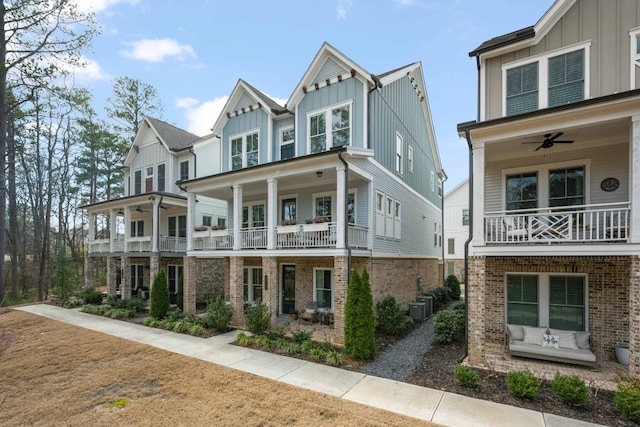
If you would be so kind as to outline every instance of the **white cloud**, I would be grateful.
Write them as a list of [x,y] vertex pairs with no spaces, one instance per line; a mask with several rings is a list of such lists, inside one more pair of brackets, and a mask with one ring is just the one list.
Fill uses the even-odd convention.
[[338,0],[337,5],[337,19],[341,20],[346,19],[347,14],[349,11],[352,5],[352,0]]
[[273,100],[282,106],[285,106],[286,102],[287,104],[288,99],[279,98],[271,96],[267,94],[264,95],[266,95]]
[[177,107],[185,109],[185,117],[187,120],[187,130],[196,135],[203,136],[211,133],[211,129],[221,113],[228,99],[228,95],[199,103],[198,99],[190,98],[179,98],[175,101]]
[[101,68],[99,63],[96,61],[84,58],[84,63],[85,61],[84,67],[80,68],[73,69],[75,76],[81,80],[85,81],[106,80],[113,78]]
[[190,57],[196,57],[194,49],[189,44],[181,44],[177,41],[173,39],[144,39],[127,44],[132,48],[126,51],[121,51],[122,54],[130,58],[148,62],[161,62],[169,57],[173,57],[179,60],[184,60]]
[[137,4],[140,0],[74,0],[75,4],[77,5],[79,10],[85,12],[90,12],[99,13],[104,11],[110,7],[121,3],[125,3],[131,5]]
[[415,0],[394,0],[395,3],[403,7],[407,7],[411,6],[415,4]]

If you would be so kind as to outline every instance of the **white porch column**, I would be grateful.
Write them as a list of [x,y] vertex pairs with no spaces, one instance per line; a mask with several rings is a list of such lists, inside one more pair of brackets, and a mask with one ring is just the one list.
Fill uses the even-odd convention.
[[109,252],[112,253],[115,251],[115,245],[117,234],[117,226],[116,222],[117,212],[115,208],[111,208],[109,212]]
[[337,179],[336,200],[337,198],[336,209],[336,248],[341,249],[345,248],[345,225],[347,221],[345,197],[347,193],[346,183],[347,182],[344,164],[336,167]]
[[152,209],[152,234],[151,232],[152,240],[152,252],[157,253],[159,250],[158,244],[159,234],[158,232],[159,228],[159,215],[158,211],[159,199],[157,198],[153,198]]
[[233,249],[237,250],[241,249],[241,233],[240,233],[242,225],[242,208],[243,202],[242,197],[242,185],[236,183],[233,187],[233,215],[234,219],[233,238]]
[[195,225],[196,198],[195,193],[188,192],[187,197],[187,219],[186,217],[187,225],[186,223],[187,230],[186,237],[187,241],[186,250],[191,252],[193,249],[193,233]]
[[633,116],[630,126],[629,145],[629,190],[630,212],[629,224],[630,230],[630,243],[640,243],[640,116]]
[[267,205],[267,249],[275,249],[275,228],[278,222],[277,215],[278,200],[277,196],[278,192],[278,180],[274,178],[268,178],[267,181],[268,186]]
[[128,240],[131,235],[131,207],[127,205],[124,209],[124,252],[128,254]]
[[485,185],[485,143],[473,143],[473,170],[471,171],[473,178],[473,231],[472,246],[485,246],[484,235]]
[[95,232],[95,226],[97,215],[94,213],[89,213],[88,216],[88,241],[90,242],[96,239]]

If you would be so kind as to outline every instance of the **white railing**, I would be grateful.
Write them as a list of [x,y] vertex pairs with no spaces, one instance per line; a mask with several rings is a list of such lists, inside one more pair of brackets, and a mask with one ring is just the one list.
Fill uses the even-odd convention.
[[186,246],[187,239],[183,237],[164,236],[160,236],[160,245],[159,250],[162,252],[186,252]]
[[194,237],[194,250],[228,250],[233,249],[233,230],[229,230],[227,234],[211,234],[203,236]]
[[131,237],[126,239],[127,243],[127,248],[128,252],[150,252],[152,249],[152,236],[142,236],[140,237]]
[[487,244],[542,243],[561,243],[610,242],[627,242],[629,235],[629,202],[578,206],[492,212],[485,213],[485,240]]
[[349,245],[353,248],[368,248],[368,228],[354,224],[349,224],[348,229],[348,239]]
[[258,227],[254,228],[246,228],[240,230],[241,248],[244,249],[263,249],[267,247],[267,227]]
[[117,238],[114,242],[114,246],[113,251],[116,252],[123,252],[124,250],[124,238]]
[[98,240],[89,241],[88,244],[89,253],[106,253],[110,252],[110,240],[108,239],[96,239]]

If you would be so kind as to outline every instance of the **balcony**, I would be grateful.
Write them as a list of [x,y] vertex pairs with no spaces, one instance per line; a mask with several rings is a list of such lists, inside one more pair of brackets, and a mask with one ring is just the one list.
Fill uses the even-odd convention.
[[[337,244],[336,238],[338,225],[334,222],[280,226],[276,227],[274,239],[275,249],[301,249],[324,248],[335,248]],[[233,230],[224,230],[226,234],[214,234],[213,232],[208,235],[204,234],[194,236],[194,250],[233,250]],[[241,229],[240,234],[241,238],[240,249],[267,249],[268,227],[263,227]],[[349,245],[353,248],[367,248],[368,242],[368,228],[350,223],[348,230]]]
[[[125,238],[120,237],[114,240],[113,245],[111,245],[110,239],[98,239],[88,242],[89,252],[93,254],[104,253],[124,253],[122,252],[132,253],[153,252],[153,236],[137,236]],[[178,237],[160,236],[159,249],[160,252],[169,252],[182,253],[186,252],[187,239],[183,237]],[[125,239],[126,241],[126,251],[125,248]]]
[[623,203],[615,203],[566,207],[546,208],[492,212],[485,213],[484,222],[484,236],[486,244],[504,245],[521,244],[582,243],[595,243],[610,242],[625,243],[629,241],[629,220],[630,206],[628,202]]

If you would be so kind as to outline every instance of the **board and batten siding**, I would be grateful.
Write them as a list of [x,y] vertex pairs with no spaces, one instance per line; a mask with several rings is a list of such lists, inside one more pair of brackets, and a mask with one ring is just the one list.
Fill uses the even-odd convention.
[[[364,147],[363,134],[363,117],[364,119],[363,93],[364,87],[362,82],[356,78],[349,78],[340,82],[310,92],[304,95],[297,107],[297,111],[296,122],[297,130],[296,134],[297,138],[297,155],[300,156],[308,154],[308,121],[307,114],[311,112],[322,110],[351,100],[351,146],[358,147]],[[327,144],[331,144],[331,141],[327,140]]]
[[[369,94],[369,109],[370,107],[369,130],[370,148],[374,150],[375,159],[382,165],[408,185],[436,205],[440,206],[442,201],[438,193],[437,179],[438,175],[432,155],[430,144],[435,142],[429,140],[427,128],[420,100],[407,76],[395,81]],[[396,132],[403,137],[403,175],[396,173]],[[413,147],[414,166],[412,173],[408,167],[408,145]],[[436,180],[433,192],[430,183],[432,171]]]
[[[629,31],[640,26],[640,2],[625,0],[582,0],[575,3],[537,45],[486,60],[486,77],[485,120],[502,117],[502,66],[511,62],[543,54],[547,52],[587,41],[591,41],[589,71],[590,77],[589,86],[591,99],[598,97],[634,89],[630,87],[630,42]],[[640,87],[640,71],[636,78],[636,87]]]
[[222,131],[222,172],[230,171],[230,151],[231,137],[251,131],[258,130],[259,134],[259,164],[264,164],[267,160],[267,150],[269,149],[268,124],[271,119],[267,113],[262,109],[249,111],[233,117],[229,118]]
[[346,76],[351,74],[332,59],[328,58],[325,62],[320,70],[316,76],[313,80],[313,83],[324,83],[328,79],[333,79],[339,75]]
[[[569,162],[573,165],[580,165],[578,160],[589,159],[589,204],[598,204],[624,202],[629,202],[629,189],[628,180],[629,162],[628,145],[625,143],[605,146],[591,149],[567,152],[554,152],[552,159],[540,156],[533,156],[487,163],[485,179],[485,212],[492,212],[504,210],[504,193],[503,170],[520,169],[524,172],[537,170],[542,166],[546,169],[548,164]],[[620,183],[619,188],[612,192],[605,192],[600,187],[601,180],[608,177],[616,177]],[[546,206],[548,201],[541,201],[541,206]],[[545,163],[540,163],[543,159]]]
[[[373,237],[373,252],[383,253],[422,256],[442,257],[442,248],[434,246],[434,222],[442,223],[441,211],[413,192],[406,184],[391,177],[374,163],[365,159],[349,159],[351,163],[373,176],[370,204],[367,208],[372,216],[372,227],[370,231]],[[401,202],[401,240],[376,236],[376,190]]]

